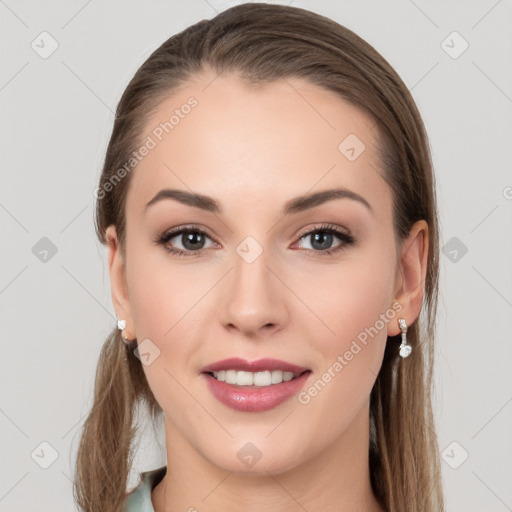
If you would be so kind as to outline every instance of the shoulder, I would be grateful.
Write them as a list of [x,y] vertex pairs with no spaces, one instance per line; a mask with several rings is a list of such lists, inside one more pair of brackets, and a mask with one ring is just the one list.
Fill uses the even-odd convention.
[[167,467],[163,466],[153,470],[141,472],[139,482],[133,490],[127,494],[124,511],[122,512],[155,512],[151,500],[151,493],[153,489],[162,479],[165,476]]

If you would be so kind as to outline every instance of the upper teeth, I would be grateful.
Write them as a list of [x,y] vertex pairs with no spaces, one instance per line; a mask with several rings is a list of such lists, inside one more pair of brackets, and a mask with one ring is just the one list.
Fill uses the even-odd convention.
[[292,372],[284,372],[279,370],[271,371],[252,372],[232,370],[222,370],[217,372],[213,372],[213,376],[220,381],[241,386],[245,385],[268,386],[272,384],[278,384],[284,381],[288,381],[297,376]]

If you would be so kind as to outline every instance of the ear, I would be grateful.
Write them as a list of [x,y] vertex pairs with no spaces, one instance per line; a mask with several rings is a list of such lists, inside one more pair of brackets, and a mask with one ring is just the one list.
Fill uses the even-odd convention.
[[135,329],[131,312],[127,286],[126,282],[125,263],[119,247],[119,243],[115,226],[111,224],[106,231],[106,236],[108,251],[108,261],[110,277],[112,299],[117,319],[124,319],[126,322],[126,327],[122,332],[123,337],[130,340],[135,339]]
[[[401,258],[395,284],[395,295],[394,302],[398,302],[402,305],[402,309],[397,316],[397,318],[404,318],[407,325],[411,325],[418,318],[421,311],[424,293],[424,284],[426,276],[428,256],[429,237],[428,226],[425,220],[419,220],[413,225],[407,238],[403,243],[401,251]],[[388,336],[395,336],[401,332],[397,322],[388,322]]]

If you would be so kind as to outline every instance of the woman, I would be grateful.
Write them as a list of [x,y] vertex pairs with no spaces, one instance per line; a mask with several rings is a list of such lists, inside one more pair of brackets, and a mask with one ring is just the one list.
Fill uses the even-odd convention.
[[[84,425],[76,462],[75,497],[85,511],[347,510],[390,512],[444,511],[438,449],[431,408],[434,329],[438,281],[438,225],[434,178],[425,128],[409,91],[385,59],[354,33],[331,20],[300,8],[250,3],[233,7],[170,38],[142,64],[121,97],[98,189],[96,219],[97,237],[107,245],[113,304],[119,321],[103,347],[97,370],[93,407]],[[154,422],[163,416],[166,440],[167,465],[142,474],[137,488],[127,496],[126,485],[133,457],[134,414],[143,403]]]

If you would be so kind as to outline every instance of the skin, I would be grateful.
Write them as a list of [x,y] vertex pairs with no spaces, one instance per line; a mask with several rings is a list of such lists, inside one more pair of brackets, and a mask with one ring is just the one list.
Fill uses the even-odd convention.
[[[424,220],[416,223],[402,246],[396,247],[392,221],[392,194],[381,174],[376,148],[377,129],[364,114],[328,91],[297,78],[254,87],[233,74],[217,77],[207,70],[164,101],[148,123],[144,138],[192,95],[199,103],[137,166],[132,175],[126,205],[126,258],[120,251],[114,225],[107,230],[112,297],[117,317],[126,319],[125,338],[150,339],[161,353],[144,371],[154,395],[164,412],[168,473],[151,494],[155,512],[174,510],[229,511],[382,511],[371,489],[368,459],[369,396],[380,367],[387,338],[400,332],[396,318],[403,317],[409,326],[418,318],[422,301],[428,249],[428,227]],[[350,348],[352,341],[398,301],[402,308],[324,388],[305,405],[294,398],[267,412],[236,412],[216,400],[199,374],[203,366],[235,355],[249,360],[272,356],[313,370],[303,389],[307,389]],[[197,223],[208,233],[200,256],[175,257],[152,240],[170,228]],[[341,186],[362,195],[371,204],[373,214],[362,203],[346,198],[329,201],[304,212],[282,216],[284,203],[300,195]],[[319,228],[325,222],[350,231],[359,240],[333,255],[323,255],[311,235],[301,238],[299,234]],[[222,205],[223,214],[214,214],[167,199],[143,209],[162,188],[184,189],[213,197]],[[355,161],[349,161],[337,147],[350,132],[357,135],[367,148]],[[250,234],[264,250],[250,265],[236,253],[237,246]],[[247,468],[236,454],[249,441],[263,454],[257,463]],[[167,244],[186,250],[181,234]],[[334,236],[329,248],[345,243]]]

